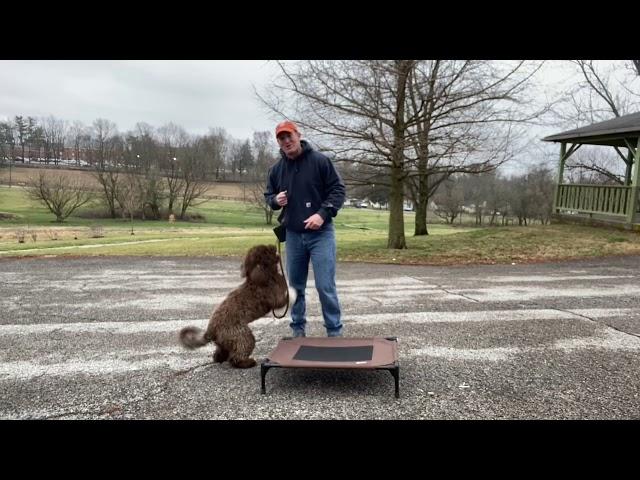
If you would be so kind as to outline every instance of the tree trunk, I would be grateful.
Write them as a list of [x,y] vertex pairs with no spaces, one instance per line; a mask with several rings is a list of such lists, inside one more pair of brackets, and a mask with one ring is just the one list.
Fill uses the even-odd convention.
[[426,173],[426,160],[420,159],[418,167],[419,177],[418,188],[415,205],[416,212],[415,217],[415,227],[414,234],[415,236],[428,235],[427,224],[427,211],[429,190],[428,185],[429,176]]
[[419,202],[415,206],[416,210],[415,227],[414,236],[424,235],[428,235],[427,224],[427,199],[419,198]]
[[427,224],[427,210],[429,195],[429,189],[428,185],[429,181],[429,175],[427,172],[427,159],[429,155],[429,148],[427,136],[423,140],[423,144],[420,149],[422,154],[420,156],[418,163],[418,189],[416,197],[417,201],[415,205],[416,210],[415,221],[415,236],[428,235]]
[[392,249],[407,249],[404,231],[403,202],[403,191],[402,168],[394,165],[391,169],[391,186],[389,198],[389,208],[390,212],[389,219],[389,231],[387,248]]
[[404,197],[404,151],[406,139],[405,108],[407,82],[412,66],[412,61],[396,61],[396,81],[397,87],[395,116],[393,128],[393,144],[390,175],[391,185],[389,199],[390,209],[388,242],[387,249],[407,249],[404,228],[403,203]]
[[160,219],[160,209],[158,205],[154,203],[149,205],[152,211],[152,217],[155,221],[156,220]]
[[114,198],[110,193],[109,189],[105,183],[103,187],[107,204],[111,218],[116,218],[116,215]]

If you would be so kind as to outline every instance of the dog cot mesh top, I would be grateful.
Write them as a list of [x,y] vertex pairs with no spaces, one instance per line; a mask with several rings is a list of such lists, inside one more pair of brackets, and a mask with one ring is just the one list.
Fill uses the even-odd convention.
[[271,363],[276,363],[283,367],[343,368],[375,368],[392,364],[397,361],[397,342],[380,337],[364,338],[324,337],[302,337],[281,340],[268,358]]

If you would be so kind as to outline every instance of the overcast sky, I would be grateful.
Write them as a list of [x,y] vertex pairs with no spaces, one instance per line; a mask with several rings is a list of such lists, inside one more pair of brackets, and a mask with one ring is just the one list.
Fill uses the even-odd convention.
[[[97,117],[114,121],[121,132],[132,129],[137,122],[145,122],[157,128],[171,121],[183,127],[191,134],[203,134],[213,127],[221,127],[237,139],[251,138],[254,131],[272,130],[280,119],[270,116],[254,95],[253,86],[260,90],[272,80],[277,71],[276,63],[267,61],[169,60],[138,61],[76,60],[0,60],[0,120],[11,119],[16,115],[43,117],[51,115],[70,122],[78,120],[89,126]],[[536,77],[543,86],[539,95],[554,95],[572,81],[572,74],[566,62],[548,61]],[[533,137],[538,138],[556,132],[557,127],[547,128],[539,126],[530,130]]]
[[210,127],[223,127],[236,139],[250,138],[254,131],[272,130],[278,121],[269,116],[254,96],[252,84],[259,88],[272,77],[276,67],[272,61],[173,61],[165,60],[143,61],[112,61],[100,60],[82,61],[30,60],[26,61],[2,60],[0,64],[0,119],[12,118],[16,115],[40,117],[51,115],[70,122],[78,120],[89,126],[96,118],[105,118],[116,123],[120,131],[130,130],[139,121],[158,127],[172,121],[194,134],[206,133]]

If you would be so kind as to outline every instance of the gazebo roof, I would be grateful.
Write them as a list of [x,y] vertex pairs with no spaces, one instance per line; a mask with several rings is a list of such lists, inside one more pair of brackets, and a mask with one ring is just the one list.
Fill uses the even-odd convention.
[[594,124],[545,137],[542,141],[601,145],[622,146],[626,146],[625,139],[630,140],[634,140],[634,147],[640,134],[640,112],[637,112]]

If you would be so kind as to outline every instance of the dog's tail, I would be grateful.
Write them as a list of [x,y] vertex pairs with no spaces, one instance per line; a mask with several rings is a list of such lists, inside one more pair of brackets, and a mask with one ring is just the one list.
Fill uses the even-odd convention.
[[183,346],[190,349],[194,349],[199,348],[205,345],[212,340],[207,336],[205,331],[199,328],[195,327],[185,327],[180,331],[179,338]]
[[289,306],[292,307],[295,303],[297,299],[297,291],[292,287],[288,287],[289,295]]

